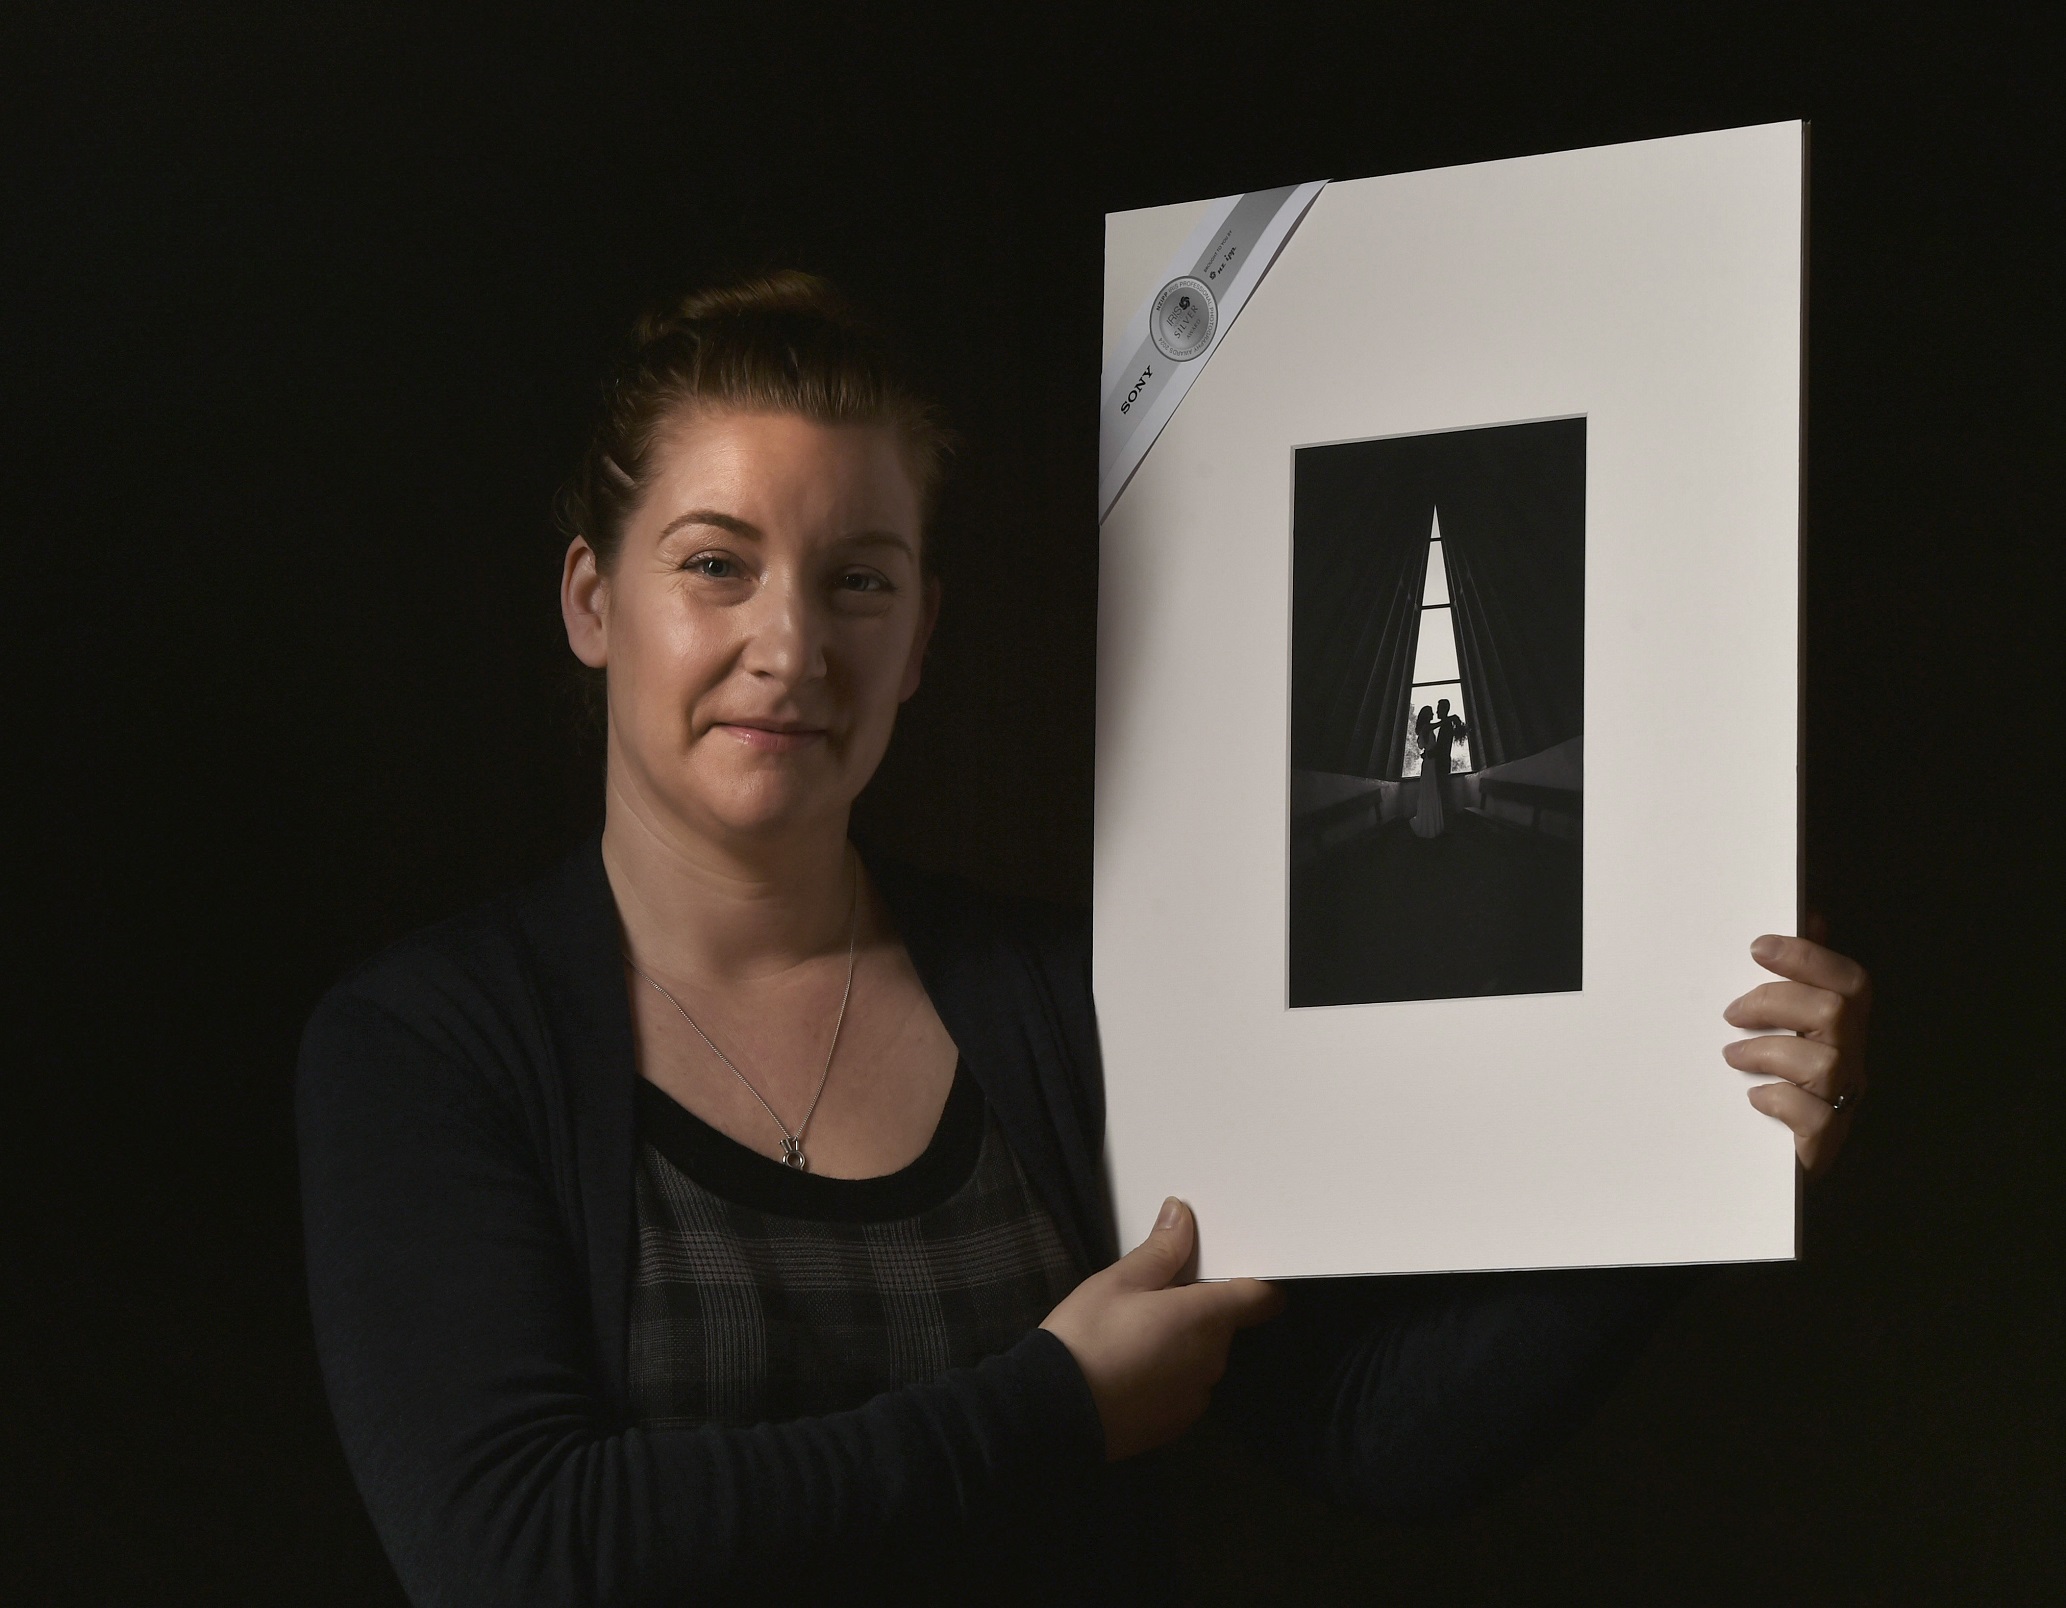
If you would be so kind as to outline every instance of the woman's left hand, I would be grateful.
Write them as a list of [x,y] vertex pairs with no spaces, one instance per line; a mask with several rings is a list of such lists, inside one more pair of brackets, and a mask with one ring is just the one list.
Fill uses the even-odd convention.
[[1755,1108],[1781,1121],[1794,1132],[1798,1161],[1811,1179],[1827,1171],[1841,1148],[1856,1104],[1867,1089],[1863,1063],[1871,995],[1870,977],[1858,963],[1808,938],[1763,935],[1750,946],[1753,959],[1785,980],[1763,984],[1729,1004],[1723,1016],[1734,1027],[1774,1035],[1734,1041],[1723,1050],[1726,1062],[1739,1070],[1781,1079],[1752,1088],[1747,1095]]

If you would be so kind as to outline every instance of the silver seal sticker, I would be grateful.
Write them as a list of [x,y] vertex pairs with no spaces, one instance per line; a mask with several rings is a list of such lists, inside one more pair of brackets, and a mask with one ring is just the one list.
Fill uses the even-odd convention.
[[1174,362],[1186,362],[1201,356],[1210,345],[1217,327],[1217,306],[1212,290],[1201,279],[1182,275],[1166,284],[1155,298],[1150,320],[1150,332],[1154,345],[1163,356]]

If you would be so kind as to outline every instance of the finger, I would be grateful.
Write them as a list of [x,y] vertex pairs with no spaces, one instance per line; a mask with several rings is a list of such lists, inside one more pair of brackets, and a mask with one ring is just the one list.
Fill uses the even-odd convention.
[[1198,1287],[1217,1296],[1216,1311],[1236,1328],[1246,1328],[1266,1321],[1282,1311],[1286,1298],[1284,1292],[1274,1284],[1259,1279],[1241,1278]]
[[1285,1295],[1277,1286],[1262,1280],[1244,1278],[1189,1285],[1171,1293],[1172,1298],[1181,1297],[1185,1304],[1187,1321],[1201,1324],[1221,1324],[1231,1328],[1245,1328],[1264,1322],[1278,1314],[1285,1304]]
[[1796,982],[1763,983],[1729,1004],[1722,1014],[1729,1025],[1748,1030],[1786,1030],[1834,1040],[1842,1022],[1845,998],[1831,990]]
[[1166,1200],[1153,1228],[1141,1244],[1113,1265],[1113,1273],[1128,1288],[1144,1290],[1164,1289],[1178,1278],[1190,1256],[1195,1240],[1195,1223],[1189,1207],[1172,1196]]
[[1836,1046],[1817,1040],[1787,1035],[1774,1035],[1732,1042],[1723,1048],[1724,1061],[1741,1071],[1786,1079],[1823,1099],[1833,1099],[1836,1091],[1834,1076],[1842,1058]]
[[1244,1297],[1244,1301],[1235,1318],[1236,1326],[1242,1328],[1252,1327],[1274,1318],[1284,1310],[1287,1299],[1284,1291],[1274,1284],[1259,1280],[1241,1280],[1236,1283],[1256,1285],[1255,1293]]
[[1780,1121],[1793,1132],[1803,1160],[1812,1166],[1812,1153],[1826,1138],[1832,1125],[1840,1119],[1828,1103],[1787,1082],[1760,1085],[1749,1091],[1749,1099],[1756,1109]]
[[1864,1000],[1869,988],[1869,976],[1859,963],[1806,938],[1765,934],[1751,944],[1752,958],[1765,968],[1794,981],[1833,992],[1847,999]]

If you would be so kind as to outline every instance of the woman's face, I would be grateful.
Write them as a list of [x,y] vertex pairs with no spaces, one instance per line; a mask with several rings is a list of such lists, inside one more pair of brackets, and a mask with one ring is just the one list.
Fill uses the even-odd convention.
[[561,595],[570,644],[585,664],[607,669],[612,806],[622,801],[658,825],[724,838],[840,824],[889,744],[898,705],[915,692],[938,597],[921,572],[919,495],[890,427],[819,424],[796,416],[701,409],[682,418],[655,451],[655,469],[610,571],[602,575],[585,540],[570,545]]

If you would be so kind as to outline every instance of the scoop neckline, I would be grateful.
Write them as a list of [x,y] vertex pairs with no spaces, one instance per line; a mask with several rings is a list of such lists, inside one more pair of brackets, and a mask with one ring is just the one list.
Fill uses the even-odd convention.
[[950,1090],[933,1134],[920,1154],[900,1170],[868,1178],[835,1178],[793,1169],[727,1136],[691,1112],[649,1079],[638,1077],[637,1106],[639,1136],[688,1178],[728,1202],[781,1216],[826,1221],[878,1221],[913,1216],[943,1203],[964,1185],[976,1169],[985,1126],[985,1101],[964,1060],[958,1060]]

